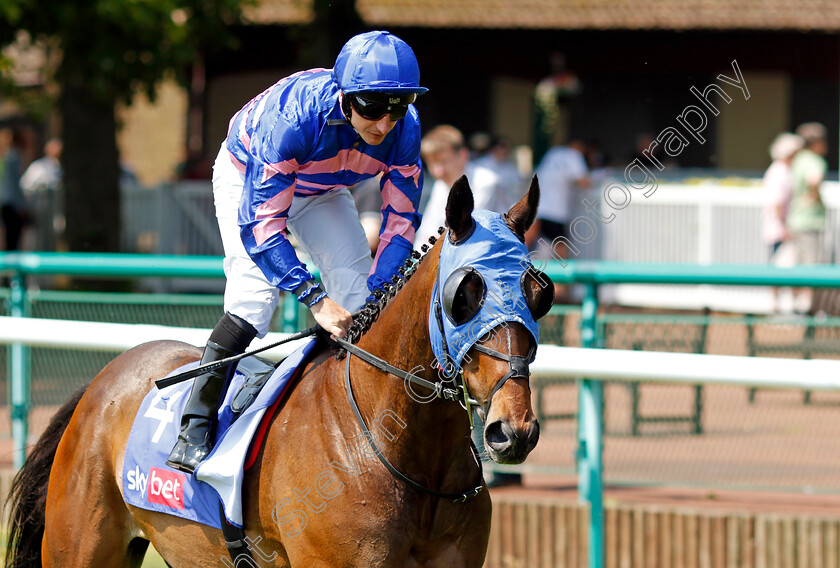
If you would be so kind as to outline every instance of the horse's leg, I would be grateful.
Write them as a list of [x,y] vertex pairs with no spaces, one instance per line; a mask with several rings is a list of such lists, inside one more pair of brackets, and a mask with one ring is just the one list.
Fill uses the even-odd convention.
[[146,538],[136,537],[129,544],[128,550],[129,562],[130,568],[141,568],[144,559],[149,546],[149,542]]

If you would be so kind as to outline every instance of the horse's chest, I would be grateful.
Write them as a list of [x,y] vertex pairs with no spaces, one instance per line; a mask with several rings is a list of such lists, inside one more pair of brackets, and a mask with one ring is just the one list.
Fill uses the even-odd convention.
[[490,505],[480,499],[472,504],[452,506],[448,503],[442,504],[435,509],[433,515],[424,515],[420,518],[415,517],[406,523],[406,533],[409,549],[405,565],[427,568],[460,567],[482,566],[486,550],[490,524]]

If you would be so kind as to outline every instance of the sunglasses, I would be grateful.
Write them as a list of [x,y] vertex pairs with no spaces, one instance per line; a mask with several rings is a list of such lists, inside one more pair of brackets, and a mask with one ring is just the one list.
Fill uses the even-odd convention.
[[409,104],[413,103],[416,97],[416,94],[403,94],[405,95],[382,93],[366,93],[363,95],[348,95],[353,107],[362,118],[369,120],[380,120],[385,114],[389,114],[394,121],[404,118],[408,111]]
[[[466,266],[457,269],[448,277],[443,287],[442,302],[444,311],[451,322],[457,326],[462,325],[473,319],[481,309],[487,292],[487,287],[483,277],[474,267]],[[553,304],[554,294],[554,288],[552,283],[545,274],[531,266],[520,277],[520,285],[529,310],[533,318],[537,320],[546,315]]]

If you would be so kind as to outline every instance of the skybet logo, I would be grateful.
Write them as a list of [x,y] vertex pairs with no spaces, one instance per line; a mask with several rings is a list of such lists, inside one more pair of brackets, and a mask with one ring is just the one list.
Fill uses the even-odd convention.
[[184,509],[183,488],[186,477],[185,474],[152,467],[148,476],[142,472],[137,465],[134,470],[127,473],[128,490],[137,491],[147,496],[147,502],[159,504],[177,509]]
[[151,503],[155,503],[178,509],[184,509],[183,492],[183,487],[186,475],[182,473],[170,471],[151,466],[148,484],[147,502]]

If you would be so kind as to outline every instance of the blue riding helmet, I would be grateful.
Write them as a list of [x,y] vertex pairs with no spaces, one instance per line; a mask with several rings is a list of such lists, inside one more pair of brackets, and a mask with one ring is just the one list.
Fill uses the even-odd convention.
[[403,40],[385,31],[372,31],[354,36],[344,46],[337,57],[333,70],[334,78],[343,92],[347,94],[369,92],[377,92],[421,95],[429,90],[419,85],[420,74],[418,64],[413,51]]

